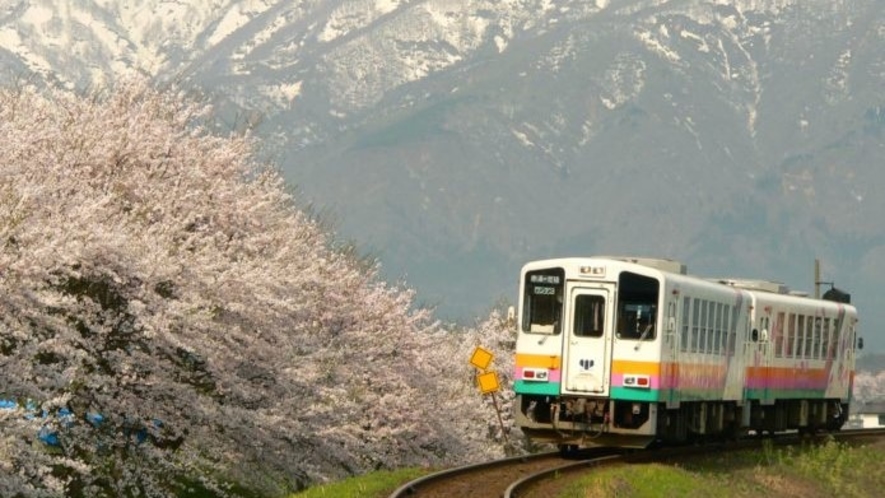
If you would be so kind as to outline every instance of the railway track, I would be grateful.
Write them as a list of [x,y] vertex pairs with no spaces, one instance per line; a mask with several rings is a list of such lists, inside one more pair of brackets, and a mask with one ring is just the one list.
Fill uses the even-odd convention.
[[501,498],[512,483],[519,481],[525,477],[561,468],[595,459],[616,457],[624,451],[610,448],[596,448],[582,451],[577,457],[579,461],[563,458],[559,452],[538,453],[454,468],[431,474],[409,482],[394,491],[388,498]]
[[[630,451],[618,448],[595,448],[584,450],[567,459],[556,452],[533,454],[453,468],[425,476],[405,484],[393,492],[388,498],[523,498],[550,497],[550,484],[578,477],[601,466],[616,464],[634,464],[658,462],[675,462],[694,457],[701,457],[710,452],[743,451],[760,448],[767,442],[777,445],[790,445],[808,441],[810,437],[797,434],[788,434],[772,438],[750,438],[727,443],[678,447],[649,450]],[[870,442],[885,439],[885,430],[851,430],[830,434],[837,440],[847,442]]]

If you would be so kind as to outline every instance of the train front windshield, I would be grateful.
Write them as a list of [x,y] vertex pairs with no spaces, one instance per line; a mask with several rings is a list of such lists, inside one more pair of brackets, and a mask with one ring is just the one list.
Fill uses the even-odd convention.
[[561,330],[563,300],[565,276],[564,268],[553,268],[528,272],[525,278],[524,286],[522,328],[524,332],[547,334],[559,334]]

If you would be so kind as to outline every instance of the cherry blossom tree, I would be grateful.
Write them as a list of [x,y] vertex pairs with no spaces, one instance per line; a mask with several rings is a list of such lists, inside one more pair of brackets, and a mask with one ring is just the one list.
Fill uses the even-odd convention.
[[495,327],[485,325],[466,333],[446,331],[426,309],[416,309],[410,288],[380,281],[377,267],[334,248],[333,237],[299,207],[278,171],[255,160],[255,141],[246,135],[220,137],[208,131],[212,110],[174,90],[158,91],[142,80],[131,80],[113,89],[84,96],[61,91],[40,91],[28,86],[0,92],[0,307],[0,496],[174,496],[188,489],[203,489],[217,494],[277,496],[313,483],[373,469],[423,464],[439,465],[478,457],[477,448],[500,452],[494,441],[469,436],[486,427],[483,398],[456,385],[472,385],[467,377],[446,378],[453,365],[463,366],[469,357],[465,350]]
[[[483,319],[453,335],[443,339],[434,350],[438,357],[437,364],[445,365],[443,407],[445,413],[455,414],[452,418],[455,433],[461,434],[462,445],[478,460],[486,460],[526,451],[526,441],[514,423],[513,410],[513,352],[515,347],[516,331],[514,319],[503,305],[499,304]],[[478,347],[494,355],[486,371],[496,373],[499,388],[495,393],[481,394],[476,378],[482,372],[468,362]]]
[[885,370],[876,372],[866,371],[858,371],[855,376],[853,390],[854,400],[860,403],[879,401],[885,398]]

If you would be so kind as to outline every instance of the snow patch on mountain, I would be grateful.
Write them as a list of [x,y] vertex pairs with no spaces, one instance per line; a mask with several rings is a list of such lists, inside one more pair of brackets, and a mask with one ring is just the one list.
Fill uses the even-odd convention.
[[[675,63],[681,62],[681,57],[677,51],[671,49],[654,34],[651,30],[645,29],[637,29],[635,36],[649,51],[670,62]],[[670,37],[665,27],[658,32],[665,38]]]
[[634,54],[620,53],[615,59],[611,66],[605,70],[603,77],[597,81],[602,90],[599,98],[603,105],[610,110],[615,109],[636,98],[641,92],[645,83],[644,74],[646,70],[646,63]]

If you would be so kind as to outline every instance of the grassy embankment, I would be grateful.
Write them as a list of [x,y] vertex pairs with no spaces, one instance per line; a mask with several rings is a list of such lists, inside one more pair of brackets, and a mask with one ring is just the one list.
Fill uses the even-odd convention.
[[[830,441],[821,445],[798,448],[781,448],[767,447],[761,451],[734,453],[707,456],[675,465],[656,464],[622,465],[606,468],[578,480],[565,479],[549,490],[551,498],[675,497],[694,496],[733,498],[755,498],[778,497],[815,498],[821,497],[858,498],[885,496],[885,474],[882,470],[885,443],[856,447]],[[375,473],[309,489],[290,498],[384,498],[403,483],[427,472],[419,469],[406,469],[400,471]]]

